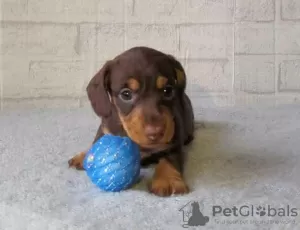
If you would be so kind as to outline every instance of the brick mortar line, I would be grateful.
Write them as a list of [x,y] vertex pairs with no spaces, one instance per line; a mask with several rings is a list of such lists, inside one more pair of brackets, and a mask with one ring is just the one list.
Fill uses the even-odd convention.
[[274,91],[261,91],[257,92],[252,90],[238,90],[236,93],[235,95],[239,95],[237,93],[240,92],[244,93],[248,95],[262,95],[260,96],[268,95],[272,96],[273,94],[273,96],[277,95],[274,93],[276,93],[274,89]]
[[247,26],[256,25],[271,25],[275,24],[275,31],[277,27],[281,27],[297,25],[300,26],[300,19],[298,23],[283,24],[277,23],[273,21],[259,23],[255,21],[240,21],[224,23],[220,22],[206,23],[140,23],[130,22],[126,23],[122,22],[96,22],[98,21],[92,22],[85,22],[85,21],[70,23],[72,22],[65,22],[37,21],[20,21],[4,20],[0,22],[1,25],[6,24],[11,24],[44,25],[59,25],[64,26],[97,25],[122,25],[143,26],[168,26],[177,27],[200,26],[220,26],[243,25]]
[[24,101],[29,100],[50,100],[48,101],[55,100],[77,100],[83,98],[83,96],[50,96],[48,97],[42,96],[40,97],[27,97],[17,98],[7,97],[3,97],[3,100],[10,101],[21,101],[26,100]]
[[[181,49],[181,45],[180,32],[180,26],[175,25],[177,26],[175,26],[176,36],[177,47],[178,53],[178,57]],[[186,57],[183,58],[184,62],[187,62],[186,61]],[[187,63],[183,63],[185,64]]]
[[4,20],[0,21],[0,24],[16,24],[39,25],[52,25],[71,26],[84,25],[88,24],[93,25],[121,25],[144,26],[171,26],[175,27],[202,26],[219,26],[242,25],[271,25],[275,23],[275,30],[278,26],[282,27],[291,25],[299,25],[300,27],[300,19],[294,22],[298,23],[294,23],[292,21],[288,21],[292,23],[289,24],[278,24],[274,22],[276,21],[265,21],[261,22],[255,21],[247,21],[223,22],[215,22],[207,23],[203,22],[195,23],[192,22],[190,23],[144,23],[130,22],[126,23],[122,22],[104,22],[94,21],[96,22],[87,21],[73,22],[75,23],[69,22],[64,22],[42,21],[22,21]]
[[[63,60],[64,59],[52,60],[43,59],[42,60],[43,56],[41,56],[40,59],[35,59],[30,61],[30,62],[37,63],[80,63],[85,63],[85,59],[80,60],[78,59],[76,60],[75,58],[74,60],[70,59],[67,58]],[[176,58],[181,61],[185,61],[185,60],[193,62],[198,62],[196,61],[205,62],[223,62],[225,63],[230,61],[230,59],[228,58],[186,58],[182,58],[178,56]],[[105,62],[108,59],[99,59],[99,61]]]
[[[4,79],[2,72],[0,75],[0,112],[3,108],[3,98],[4,94],[3,90],[4,92],[3,88],[4,82],[3,83]],[[4,56],[0,55],[0,68],[3,69],[3,57]],[[3,43],[3,37],[2,30],[0,30],[0,41],[2,45]]]
[[275,23],[276,19],[276,0],[271,1],[273,2],[272,5],[273,3],[274,13],[274,19],[273,20]]
[[296,94],[294,95],[300,94],[300,89],[280,89],[279,87],[278,91],[278,95],[282,94],[283,93],[291,93]]
[[282,21],[283,18],[282,17],[283,14],[282,9],[282,0],[280,0],[278,1],[279,5],[279,9],[280,9],[279,15],[279,19]]
[[[275,54],[277,53],[277,38],[276,40],[277,34],[276,25],[281,18],[282,12],[282,4],[281,0],[278,1],[274,0],[274,4],[275,22],[273,28],[273,40],[274,38],[273,45],[273,50]],[[275,56],[274,54],[274,82],[275,94],[277,95],[279,92],[279,87],[280,69],[280,63],[278,63],[278,59],[276,54]],[[279,12],[277,12],[278,10],[278,6],[279,8]],[[279,6],[276,5],[279,4]],[[278,16],[279,13],[279,18]]]
[[300,52],[296,54],[286,53],[235,53],[236,56],[281,56],[279,55],[284,56],[300,56]]
[[299,18],[295,19],[288,19],[282,18],[281,21],[286,22],[300,22],[300,18],[298,19]]
[[254,23],[258,24],[271,23],[275,21],[274,19],[272,20],[236,20],[235,23]]
[[233,93],[235,91],[236,77],[235,59],[236,40],[236,26],[237,26],[235,18],[236,6],[236,0],[234,0],[233,3],[234,4],[233,9],[233,18],[234,22],[233,31],[233,55],[232,72],[232,89]]
[[248,22],[234,22],[235,25],[242,26],[247,26],[258,25],[262,26],[263,25],[272,25],[276,22],[272,21],[263,23],[252,22],[248,21],[250,22],[246,21]]
[[197,61],[204,62],[223,62],[225,63],[230,61],[229,59],[225,58],[214,58],[216,59],[208,58],[179,58],[181,57],[177,58],[178,60],[183,61],[188,60],[186,61],[197,62]]
[[[123,26],[125,32],[128,28],[127,27],[127,7],[125,6],[127,1],[128,0],[124,0],[122,1],[123,5],[123,15],[124,24]],[[123,48],[124,50],[127,49],[127,37],[125,33],[123,35]],[[135,3],[135,1],[133,0],[132,7],[132,12],[134,11]]]
[[[241,20],[235,19],[227,22],[221,21],[206,22],[202,21],[197,22],[193,22],[194,20],[191,20],[192,22],[188,22],[187,20],[181,22],[173,23],[171,21],[172,21],[171,18],[169,23],[165,22],[162,23],[165,24],[231,24],[235,22],[236,23],[268,23],[276,21],[274,20]],[[25,20],[19,19],[17,20],[0,18],[0,21],[20,22],[45,23],[65,23],[69,24],[84,23],[91,23],[95,22],[93,20],[81,21],[72,22],[68,21],[65,20],[65,22],[61,21],[37,20],[23,19]],[[300,19],[296,18],[298,19],[280,19],[283,21],[299,21]],[[140,23],[135,21],[140,21],[140,19],[135,19],[137,20],[129,20],[133,22],[130,23]],[[116,21],[116,23],[121,23],[123,22]],[[161,20],[164,21],[169,21],[167,20]],[[115,21],[111,20],[109,20],[113,22]]]
[[23,21],[15,20],[17,21],[11,20],[2,20],[1,19],[0,24],[10,23],[8,24],[30,24],[37,25],[65,25],[74,26],[83,24],[102,25],[125,25],[123,24],[132,25],[137,25],[154,26],[158,25],[159,26],[194,26],[201,25],[199,26],[219,25],[232,25],[235,23],[233,22],[222,22],[202,23],[192,23],[194,22],[188,23],[144,23],[130,22],[126,23],[122,22],[99,22],[95,21],[95,22],[90,21],[86,21],[74,22],[75,23],[69,22],[64,22],[44,21]]
[[[4,94],[3,90],[4,92],[4,86],[3,88],[4,82],[3,83],[4,79],[3,74],[1,74],[0,77],[0,112],[3,108],[3,100]],[[0,56],[1,64],[1,68],[3,64],[2,59]]]
[[81,64],[86,62],[79,60],[44,60],[40,59],[42,60],[31,60],[29,61],[29,65],[32,65],[34,63],[51,63],[49,64],[53,63],[51,64],[58,63],[64,64],[67,63],[72,63]]
[[64,22],[60,22],[44,21],[40,21],[42,22],[36,21],[31,21],[25,20],[27,21],[23,21],[15,20],[17,21],[11,20],[2,20],[1,19],[0,24],[23,24],[40,25],[57,25],[72,26],[76,26],[77,24],[81,24],[83,23],[78,23]]
[[277,55],[275,53],[233,53],[237,56],[270,56]]
[[[225,92],[225,91],[221,92],[215,91],[199,93],[197,97],[208,97],[229,96],[241,97],[250,96],[258,96],[267,97],[272,96],[270,97],[283,96],[300,96],[300,90],[286,90],[284,91],[283,91],[279,94],[274,94],[274,92],[264,92],[266,93],[260,92],[242,91],[228,92],[230,91]],[[39,97],[24,97],[20,98],[4,97],[3,99],[7,101],[11,101],[32,100],[50,100],[48,101],[55,100],[73,100],[84,99],[82,100],[88,99],[88,97],[84,95],[82,96],[51,96],[47,97],[43,96]],[[208,92],[211,95],[207,95]]]

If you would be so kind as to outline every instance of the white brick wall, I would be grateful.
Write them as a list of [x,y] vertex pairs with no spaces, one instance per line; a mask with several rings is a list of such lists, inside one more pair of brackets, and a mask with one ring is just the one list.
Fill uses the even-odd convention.
[[240,55],[236,56],[235,63],[235,81],[234,85],[236,91],[242,91],[248,93],[274,93],[275,89],[274,56],[270,55]]
[[230,25],[204,25],[186,25],[180,26],[179,30],[180,54],[180,58],[188,58],[195,59],[199,58],[206,59],[210,59],[227,58],[233,56],[233,26],[229,24]]
[[282,62],[280,66],[279,85],[279,90],[282,91],[295,91],[299,90],[300,86],[300,59],[296,60],[286,60]]
[[76,56],[78,55],[78,51],[76,47],[78,32],[77,25],[62,24],[42,23],[30,23],[30,24],[23,22],[20,23],[16,22],[3,22],[0,27],[3,33],[2,38],[1,51],[1,55],[11,55],[20,55],[25,56],[36,55],[40,55],[44,58],[50,59],[53,57],[65,57]]
[[281,0],[282,2],[282,19],[285,20],[300,20],[300,1],[296,0]]
[[243,21],[262,22],[270,22],[274,20],[275,18],[275,0],[236,0],[235,17],[236,21]]
[[237,23],[235,26],[235,54],[274,54],[275,50],[274,41],[275,43],[274,36],[274,24],[256,23]]
[[228,106],[240,104],[283,103],[295,102],[300,99],[300,0],[188,0],[184,1],[170,0],[100,0],[1,0],[0,37],[0,89],[1,109],[9,108],[26,104],[32,106],[58,105],[63,106],[80,106],[79,101],[86,102],[85,88],[90,79],[106,60],[133,46],[144,45],[153,47],[176,56],[185,67],[188,77],[188,92],[197,106]]

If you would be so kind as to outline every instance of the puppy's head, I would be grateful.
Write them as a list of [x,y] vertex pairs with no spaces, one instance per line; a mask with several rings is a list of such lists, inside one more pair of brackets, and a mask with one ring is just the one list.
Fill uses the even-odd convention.
[[126,51],[112,60],[107,62],[101,69],[92,79],[87,88],[87,92],[93,108],[97,115],[101,117],[106,117],[111,116],[113,111],[117,111],[119,121],[127,134],[130,138],[142,147],[148,148],[152,146],[163,145],[170,143],[175,135],[174,107],[182,95],[186,83],[184,71],[180,63],[171,56],[162,53],[156,50],[144,47],[137,47]]

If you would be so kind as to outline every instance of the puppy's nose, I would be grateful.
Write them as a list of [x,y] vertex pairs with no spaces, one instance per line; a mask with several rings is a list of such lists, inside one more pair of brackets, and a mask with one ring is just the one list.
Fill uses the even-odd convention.
[[146,125],[145,128],[145,133],[148,139],[152,141],[156,141],[157,140],[161,137],[162,137],[164,129],[162,125]]

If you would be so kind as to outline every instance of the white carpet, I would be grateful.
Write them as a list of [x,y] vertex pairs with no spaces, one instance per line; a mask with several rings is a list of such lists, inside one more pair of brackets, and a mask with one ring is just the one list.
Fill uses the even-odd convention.
[[[300,229],[300,106],[293,105],[274,108],[256,109],[207,109],[198,114],[197,118],[203,120],[206,127],[198,132],[194,145],[190,150],[186,170],[186,178],[192,190],[190,194],[181,197],[159,198],[148,193],[146,189],[146,181],[152,173],[151,169],[143,171],[144,180],[132,189],[121,193],[103,193],[91,183],[84,172],[68,169],[67,160],[79,151],[84,150],[92,140],[97,127],[97,119],[89,109],[58,110],[10,111],[2,112],[0,118],[0,152],[1,156],[0,179],[0,230],[43,230],[50,229],[61,230],[65,229],[114,230],[144,230],[148,229],[175,230],[184,229],[182,226],[191,213],[186,213],[185,221],[179,209],[189,202],[185,211],[189,211],[192,202],[199,202],[202,213],[210,219],[205,226],[193,227],[188,229]],[[239,216],[212,216],[213,205],[220,205],[223,209],[248,205],[254,205],[254,216],[247,217]],[[298,213],[296,217],[287,216],[283,217],[278,216],[272,217],[256,215],[256,208],[259,204],[264,207],[278,208],[297,208]],[[270,215],[275,214],[271,209]],[[267,222],[271,220],[279,222]]]

